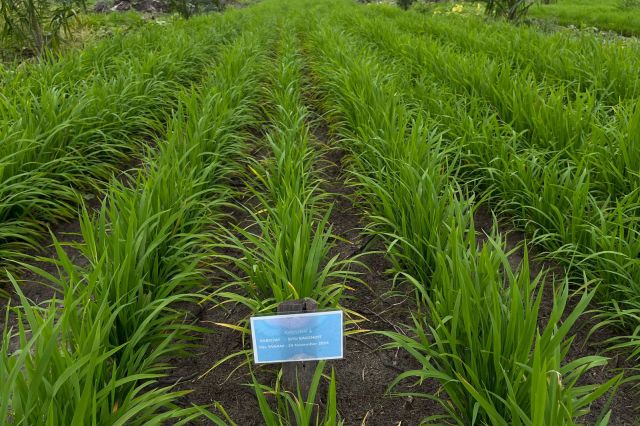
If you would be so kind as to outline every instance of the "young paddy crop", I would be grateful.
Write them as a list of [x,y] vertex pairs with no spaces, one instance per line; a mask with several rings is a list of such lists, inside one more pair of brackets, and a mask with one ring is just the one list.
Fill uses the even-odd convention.
[[613,104],[625,99],[637,98],[640,94],[640,79],[636,71],[640,65],[639,53],[640,45],[634,38],[611,43],[603,43],[601,38],[589,33],[568,34],[561,32],[547,35],[534,27],[514,26],[504,22],[488,23],[481,19],[451,15],[435,17],[403,12],[399,9],[381,6],[367,8],[365,17],[381,19],[415,38],[426,38],[468,55],[483,52],[516,70],[529,69],[535,76],[556,82],[571,82],[570,90],[578,91],[588,89],[597,94],[599,98]]
[[[597,91],[580,89],[575,81],[548,82],[545,78],[539,79],[526,68],[512,70],[502,62],[491,59],[479,52],[463,57],[438,41],[423,42],[414,40],[399,29],[390,29],[376,18],[359,21],[352,16],[348,31],[358,33],[390,57],[397,58],[399,51],[409,76],[417,75],[420,80],[428,77],[448,88],[454,94],[469,98],[480,107],[495,112],[497,120],[508,125],[508,130],[520,133],[518,140],[522,148],[548,153],[555,157],[568,158],[589,172],[593,178],[596,194],[602,198],[633,196],[637,185],[639,150],[636,142],[640,118],[635,99],[617,101],[614,106],[603,100]],[[616,78],[610,84],[629,79]],[[576,87],[580,91],[571,93]],[[608,89],[603,89],[606,96]]]
[[[515,130],[528,131],[531,127],[525,124],[504,123],[500,111],[492,112],[495,104],[477,92],[456,93],[455,85],[447,80],[443,89],[421,76],[418,89],[406,94],[422,103],[428,112],[441,117],[448,131],[457,137],[464,156],[465,169],[470,170],[467,178],[480,183],[493,197],[498,209],[516,219],[517,225],[533,235],[534,241],[552,252],[552,256],[577,269],[578,280],[586,272],[589,277],[603,283],[601,297],[607,308],[602,315],[609,318],[608,325],[616,324],[632,334],[624,338],[612,338],[625,346],[637,346],[637,278],[636,267],[638,255],[637,198],[637,128],[640,116],[636,105],[626,101],[612,109],[617,113],[606,123],[593,125],[584,136],[580,149],[573,153],[576,141],[565,140],[554,146],[530,146]],[[384,54],[394,58],[405,49],[397,30],[388,30],[373,21],[365,24],[373,32],[368,36]],[[407,76],[426,71],[428,64],[418,56],[402,54],[404,64],[397,64],[395,69],[406,69]],[[554,136],[553,123],[545,119],[537,122],[540,126],[547,125]],[[564,111],[561,103],[549,110]],[[462,103],[462,109],[457,103],[456,96]]]
[[235,232],[229,232],[228,242],[223,247],[238,250],[242,257],[233,260],[236,266],[242,270],[244,276],[232,276],[246,295],[225,291],[220,296],[244,302],[254,312],[273,312],[277,304],[287,300],[312,298],[323,308],[337,306],[343,289],[343,282],[352,275],[347,270],[348,263],[329,256],[335,238],[328,220],[332,208],[325,201],[329,194],[322,192],[317,160],[322,148],[312,140],[309,129],[309,112],[302,102],[301,61],[295,38],[281,29],[283,33],[277,51],[277,56],[266,98],[265,116],[269,124],[265,137],[264,158],[251,161],[248,165],[249,173],[247,184],[253,197],[250,211],[251,219],[248,228],[236,227]]
[[[366,6],[344,0],[267,0],[249,7],[161,27],[154,25],[21,70],[2,69],[0,172],[0,261],[5,268],[44,240],[48,224],[73,218],[84,193],[106,186],[99,210],[80,209],[81,242],[76,245],[86,262],[78,262],[55,240],[57,275],[26,262],[22,263],[60,289],[59,297],[40,306],[26,299],[14,274],[6,275],[21,304],[10,309],[0,347],[0,424],[271,424],[483,424],[512,425],[624,424],[636,422],[632,370],[615,370],[614,365],[637,366],[640,359],[640,238],[639,207],[640,121],[637,46],[631,41],[554,34],[466,17],[424,16],[386,6]],[[274,313],[280,303],[304,298],[316,299],[320,309],[344,309],[348,322],[345,360],[320,364],[310,379],[311,393],[286,389],[283,369],[253,365],[247,316]],[[341,221],[345,204],[354,206],[359,220]],[[123,180],[113,177],[114,171],[132,167]],[[579,341],[593,334],[603,345]],[[388,391],[375,393],[381,377]],[[396,397],[397,410],[383,402]],[[525,233],[507,235],[510,226]],[[195,306],[193,322],[185,310]]]
[[150,149],[146,163],[129,187],[114,181],[97,216],[92,217],[85,211],[81,219],[83,243],[79,248],[90,262],[86,268],[74,265],[58,245],[59,267],[65,272],[59,280],[47,275],[63,289],[62,308],[55,299],[42,312],[22,297],[23,308],[17,309],[19,318],[27,321],[31,334],[20,328],[20,351],[9,353],[10,332],[5,332],[0,360],[0,374],[4,389],[0,403],[0,418],[12,424],[160,424],[172,418],[185,422],[202,414],[218,423],[218,418],[197,407],[180,409],[174,403],[185,392],[173,392],[170,387],[160,387],[157,381],[169,367],[162,362],[169,355],[183,353],[190,345],[189,333],[197,330],[180,321],[181,313],[173,307],[177,302],[192,300],[197,297],[193,292],[204,279],[204,263],[211,254],[204,250],[210,237],[205,231],[219,218],[219,210],[230,192],[226,182],[243,148],[244,132],[254,121],[260,71],[264,60],[261,53],[268,45],[265,32],[244,35],[219,55],[220,60],[201,88],[179,93],[179,106],[168,125],[166,140],[158,140],[157,148]]
[[[332,195],[324,192],[319,161],[325,150],[311,133],[311,115],[303,100],[304,82],[299,42],[295,34],[287,32],[284,23],[278,26],[279,39],[274,54],[269,83],[264,91],[266,130],[258,157],[247,162],[246,186],[250,197],[248,201],[248,225],[236,225],[223,239],[220,247],[236,254],[220,256],[242,272],[238,274],[229,269],[224,271],[231,279],[231,283],[213,294],[214,298],[221,299],[224,304],[235,303],[244,304],[252,315],[276,312],[279,303],[291,300],[312,299],[320,310],[339,307],[346,280],[355,280],[355,275],[350,269],[352,259],[343,259],[331,254],[336,242],[329,219],[332,207],[326,200]],[[324,368],[323,362],[315,370],[309,395],[286,392],[281,386],[282,372],[274,385],[261,384],[254,375],[252,379],[263,420],[267,425],[292,424],[339,424],[336,406],[335,376],[331,381],[326,412],[321,421],[314,403]],[[218,368],[222,363],[251,352],[245,349],[230,355],[214,365],[211,370]],[[249,334],[248,318],[243,317],[238,325],[226,324],[227,327],[238,328]],[[271,405],[264,395],[268,393],[276,396],[276,403]]]
[[196,22],[193,27],[180,27],[165,41],[159,44],[160,34],[156,29],[146,29],[126,40],[122,39],[106,42],[84,54],[32,66],[18,72],[5,83],[0,101],[0,262],[6,268],[24,249],[37,247],[39,237],[48,224],[74,216],[83,193],[94,191],[94,187],[142,152],[149,141],[157,134],[162,134],[165,117],[176,104],[176,95],[182,88],[200,79],[206,67],[211,64],[217,50],[232,39],[237,28],[246,23],[235,14],[225,19]]
[[[456,154],[443,150],[441,134],[424,132],[428,128],[437,129],[439,125],[403,105],[397,94],[399,89],[367,59],[367,50],[347,43],[329,29],[321,29],[310,50],[319,52],[316,69],[331,109],[342,121],[339,130],[349,142],[368,215],[372,223],[371,231],[383,238],[396,267],[396,274],[414,285],[425,313],[415,313],[411,330],[416,339],[397,333],[386,333],[395,343],[390,345],[405,349],[420,362],[422,369],[403,373],[391,386],[413,377],[419,383],[430,379],[439,381],[447,394],[447,399],[414,391],[410,396],[440,400],[446,413],[444,417],[433,416],[428,421],[447,418],[460,424],[469,424],[476,420],[493,424],[565,424],[586,413],[585,409],[620,379],[615,378],[599,387],[567,385],[576,382],[585,371],[605,363],[605,358],[590,357],[573,360],[569,368],[562,366],[568,345],[564,339],[593,296],[593,292],[586,293],[561,326],[559,322],[567,303],[569,282],[559,283],[549,324],[541,330],[537,329],[541,297],[541,274],[531,281],[526,254],[520,270],[512,270],[502,242],[494,235],[482,246],[476,240],[472,216],[473,202],[457,184],[450,171],[456,164]],[[378,108],[383,98],[389,108]],[[564,386],[556,374],[568,379]]]
[[[407,62],[412,75],[430,76],[433,80],[453,88],[460,94],[486,101],[487,107],[493,109],[501,120],[509,124],[522,135],[522,140],[534,147],[564,152],[568,155],[581,156],[586,152],[603,151],[604,147],[596,146],[594,142],[605,142],[601,139],[591,138],[592,128],[606,132],[606,128],[615,123],[621,124],[620,134],[634,134],[634,128],[624,129],[626,125],[635,125],[627,120],[611,119],[610,114],[632,115],[634,103],[618,104],[616,109],[611,111],[609,106],[599,101],[597,93],[589,90],[581,90],[574,93],[575,82],[550,82],[543,78],[538,79],[528,70],[512,69],[481,51],[477,51],[472,54],[462,55],[439,41],[419,40],[397,28],[384,25],[379,19],[366,19],[349,27],[354,32],[362,33],[364,38],[392,55],[399,56]],[[618,151],[615,146],[608,151],[609,157],[625,154],[624,146]],[[606,142],[617,142],[609,137]],[[635,151],[638,147],[632,146],[628,148]],[[638,167],[632,163],[626,167]]]

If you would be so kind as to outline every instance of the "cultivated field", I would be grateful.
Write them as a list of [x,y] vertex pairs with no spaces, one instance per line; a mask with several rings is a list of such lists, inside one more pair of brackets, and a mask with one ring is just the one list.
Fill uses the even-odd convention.
[[[640,42],[634,38],[602,37],[591,32],[540,30],[458,13],[425,13],[343,0],[268,0],[220,13],[146,24],[57,57],[0,67],[0,263],[0,283],[0,423],[10,425],[151,425],[155,424],[320,425],[407,425],[430,424],[489,425],[631,425],[640,423],[640,151]],[[274,312],[282,301],[313,297],[321,309],[341,308],[346,316],[346,358],[319,364],[309,396],[282,391],[280,365],[254,366],[248,318]]]
[[616,32],[628,36],[640,36],[640,2],[636,0],[567,0],[565,1],[551,1],[547,4],[537,4],[532,6],[530,16],[565,25],[571,25],[584,28],[586,27],[590,30],[596,29]]

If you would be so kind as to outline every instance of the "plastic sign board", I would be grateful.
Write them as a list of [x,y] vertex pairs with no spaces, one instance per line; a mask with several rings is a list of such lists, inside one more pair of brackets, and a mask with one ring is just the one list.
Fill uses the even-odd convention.
[[344,343],[343,336],[343,313],[340,309],[335,311],[316,312],[250,317],[254,359],[256,364],[267,363],[292,362],[317,360],[338,359],[343,358]]

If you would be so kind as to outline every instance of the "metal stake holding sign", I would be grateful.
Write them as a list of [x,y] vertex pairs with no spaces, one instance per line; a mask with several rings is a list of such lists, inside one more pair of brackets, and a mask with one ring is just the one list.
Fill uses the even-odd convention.
[[251,318],[251,325],[254,360],[256,364],[267,363],[283,363],[283,384],[288,390],[296,392],[298,383],[302,392],[308,392],[317,364],[317,360],[338,359],[343,358],[344,347],[343,328],[343,313],[339,310],[317,312],[317,303],[311,299],[304,299],[284,302],[278,308],[279,315],[264,316]]

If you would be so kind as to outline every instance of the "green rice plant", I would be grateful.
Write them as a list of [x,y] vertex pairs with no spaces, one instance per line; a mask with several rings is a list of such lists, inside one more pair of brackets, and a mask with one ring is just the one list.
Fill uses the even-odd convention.
[[[478,81],[472,85],[480,90],[461,94],[471,102],[481,104],[477,107],[482,121],[487,114],[481,111],[483,99],[485,108],[496,112],[495,126],[505,127],[507,134],[512,128],[520,132],[519,144],[540,150],[551,150],[574,161],[589,161],[588,169],[596,182],[613,179],[613,185],[603,184],[602,192],[607,194],[624,195],[631,192],[637,174],[635,165],[636,145],[625,142],[636,134],[637,121],[635,117],[633,102],[623,103],[614,109],[616,120],[612,122],[604,113],[608,109],[597,103],[598,95],[587,92],[572,93],[570,84],[556,92],[554,88],[544,89],[547,85],[543,79],[541,86],[546,92],[544,101],[540,101],[540,94],[525,87],[534,83],[530,78],[516,84],[517,89],[506,88],[512,83],[506,81],[509,69],[497,67],[470,78]],[[349,21],[351,32],[371,34],[364,37],[379,47],[385,58],[396,58],[398,52],[406,49],[399,47],[397,32],[390,32],[384,24],[373,20],[365,20],[352,17]],[[405,69],[412,80],[427,80],[427,84],[434,84],[422,71],[436,63],[444,64],[448,60],[431,58],[422,63],[418,60],[419,54],[410,53],[418,43],[412,42],[407,38],[407,63],[416,63],[416,65],[406,67],[398,63],[399,68]],[[503,75],[495,78],[504,82],[486,86],[485,76],[495,71],[501,72],[506,71]],[[429,106],[428,111],[443,109],[433,99],[421,94],[420,98]],[[444,84],[450,81],[452,75],[461,75],[460,71],[443,72],[445,65],[436,68],[436,73],[445,75]],[[448,46],[440,47],[438,43],[429,42],[434,55],[440,55],[440,50],[449,50]],[[442,113],[450,126],[458,127],[455,120],[448,117],[449,111]],[[476,64],[469,69],[468,74],[474,74],[480,65]],[[470,84],[466,78],[453,87],[458,87]],[[532,105],[536,105],[534,113],[524,111]],[[601,157],[612,158],[607,162],[600,161]],[[467,114],[462,114],[461,119],[468,121]],[[466,132],[459,132],[462,138],[466,137]],[[357,28],[367,26],[366,32]],[[449,61],[458,65],[458,59]],[[430,96],[448,96],[443,93]],[[580,129],[575,128],[575,123],[579,123]],[[571,106],[565,105],[568,98]],[[504,88],[494,89],[504,84]],[[507,126],[505,120],[511,123]]]
[[[26,248],[37,248],[38,237],[47,224],[68,218],[75,214],[82,192],[93,191],[100,181],[108,180],[115,170],[140,152],[155,135],[162,134],[161,123],[166,120],[165,114],[176,102],[175,95],[183,84],[188,84],[202,72],[210,59],[205,55],[211,48],[206,44],[197,48],[185,33],[176,36],[160,51],[140,52],[137,58],[124,58],[118,67],[109,67],[102,76],[74,87],[69,83],[46,87],[55,78],[36,75],[32,84],[26,83],[27,91],[18,90],[15,99],[1,99],[0,134],[3,140],[0,151],[0,246],[3,253],[3,266]],[[228,30],[208,43],[221,43],[232,30]]]
[[557,157],[533,151],[519,153],[511,147],[502,150],[500,156],[486,145],[471,149],[480,154],[476,158],[479,165],[488,164],[487,168],[478,167],[483,185],[492,191],[493,201],[500,211],[511,217],[516,225],[533,237],[533,243],[546,249],[549,257],[566,265],[569,272],[578,279],[585,275],[595,282],[601,282],[597,298],[601,311],[597,317],[602,321],[594,330],[606,326],[612,326],[624,331],[621,335],[608,341],[612,349],[627,348],[630,356],[637,359],[638,352],[636,335],[638,328],[638,295],[640,291],[637,285],[640,274],[638,258],[640,254],[637,191],[617,200],[600,201],[592,194],[600,192],[593,188],[597,185],[589,177],[590,168],[586,161],[577,165]]
[[[95,425],[160,424],[172,418],[182,424],[201,415],[202,408],[178,408],[172,402],[187,393],[174,391],[169,387],[158,387],[156,380],[162,376],[160,365],[148,369],[149,364],[165,351],[154,352],[151,362],[138,355],[129,359],[131,372],[123,375],[121,370],[127,370],[113,361],[122,357],[144,332],[147,322],[141,323],[138,333],[134,334],[130,342],[107,349],[104,344],[115,324],[117,312],[113,312],[106,303],[91,302],[91,285],[87,287],[84,283],[64,289],[65,309],[59,309],[59,300],[51,300],[46,308],[33,307],[22,293],[17,283],[12,279],[15,290],[20,297],[21,308],[13,308],[18,318],[17,334],[5,328],[0,351],[0,378],[3,384],[3,391],[0,395],[0,418],[4,424],[90,424]],[[161,349],[174,343],[174,333],[166,333]],[[17,338],[20,350],[10,352],[9,344]]]
[[[325,413],[321,417],[321,410],[316,401],[318,399],[317,394],[321,383],[322,375],[326,361],[319,362],[311,382],[307,395],[303,395],[300,389],[295,393],[281,389],[282,369],[278,374],[274,388],[259,384],[253,376],[253,385],[259,404],[262,416],[267,426],[310,425],[337,426],[345,424],[340,418],[337,410],[335,373],[333,368],[329,382]],[[266,396],[275,396],[276,408],[271,408]]]
[[[189,23],[181,21],[171,21],[169,26],[173,31],[169,37],[166,26],[156,24],[141,26],[138,31],[127,33],[118,33],[78,50],[70,50],[61,55],[48,55],[35,62],[25,62],[17,66],[9,66],[2,72],[3,92],[2,99],[10,101],[8,104],[0,103],[4,107],[13,107],[12,103],[22,103],[24,97],[41,95],[51,88],[63,88],[67,91],[82,91],[83,84],[92,84],[107,77],[129,74],[128,65],[135,70],[139,61],[148,62],[150,56],[158,56],[156,66],[163,64],[162,72],[168,72],[165,57],[168,51],[176,54],[176,59],[190,55],[197,51],[199,55],[191,57],[191,63],[176,63],[172,75],[181,70],[188,71],[194,66],[208,64],[212,55],[216,54],[221,44],[237,35],[240,26],[251,22],[253,14],[246,10],[243,14],[231,11],[222,15],[193,18]],[[194,75],[184,74],[179,80],[182,85],[193,81]],[[104,17],[117,15],[99,15]],[[157,43],[160,38],[163,42]]]
[[364,33],[363,38],[377,47],[388,56],[393,58],[402,57],[409,66],[410,75],[428,75],[470,96],[479,97],[486,100],[490,107],[495,108],[503,121],[509,123],[517,130],[525,133],[526,139],[536,146],[547,147],[559,150],[579,150],[585,143],[592,126],[606,121],[605,109],[594,94],[588,91],[574,93],[564,84],[547,84],[544,80],[538,81],[526,70],[521,72],[513,71],[484,54],[478,52],[471,55],[462,55],[444,45],[425,39],[416,39],[396,28],[373,20],[361,21],[360,26],[350,27],[350,32]]
[[[494,424],[498,425],[543,424],[575,424],[576,419],[588,412],[590,404],[618,384],[622,376],[617,376],[602,385],[580,385],[578,380],[591,369],[606,365],[608,359],[598,356],[589,356],[565,362],[572,339],[568,334],[593,297],[595,291],[585,291],[571,313],[565,315],[568,298],[568,283],[565,279],[559,286],[547,324],[539,324],[540,305],[542,298],[542,274],[531,280],[526,252],[519,271],[512,270],[502,242],[493,238],[480,247],[476,241],[473,226],[468,230],[452,222],[450,239],[437,255],[437,266],[431,282],[432,290],[427,300],[428,315],[414,316],[409,335],[391,332],[382,333],[393,340],[387,347],[406,349],[420,364],[421,368],[400,374],[391,384],[390,389],[405,380],[415,381],[416,385],[428,380],[436,380],[441,386],[447,397],[422,393],[418,390],[399,394],[439,401],[447,414],[446,418],[457,424]],[[421,289],[424,284],[410,277],[410,281]],[[424,421],[443,420],[437,416]],[[602,412],[601,420],[609,416]]]
[[[158,381],[171,367],[162,363],[167,357],[183,354],[193,346],[193,333],[206,331],[182,322],[183,315],[176,307],[177,302],[192,302],[201,298],[191,292],[204,281],[205,266],[211,255],[207,250],[209,238],[206,231],[219,216],[219,210],[229,193],[226,181],[237,166],[234,161],[243,149],[243,128],[253,122],[261,58],[258,52],[266,41],[263,34],[247,34],[223,53],[221,65],[212,71],[209,83],[200,92],[184,91],[179,107],[170,123],[166,141],[158,141],[157,150],[150,150],[147,164],[129,186],[114,183],[98,215],[92,219],[85,209],[80,223],[84,242],[78,246],[90,263],[85,267],[75,265],[57,243],[59,279],[35,267],[31,268],[64,290],[63,309],[55,300],[50,303],[50,311],[31,320],[32,340],[21,330],[20,349],[12,353],[8,351],[9,333],[5,333],[0,361],[0,372],[5,373],[11,386],[0,404],[3,421],[13,422],[17,413],[28,419],[27,423],[38,424],[48,410],[58,410],[55,424],[161,424],[172,419],[182,425],[203,415],[217,424],[225,423],[201,407],[179,409],[174,402],[186,392],[173,392],[170,387],[160,387]],[[35,399],[29,387],[33,382],[40,391]],[[47,349],[33,352],[27,349],[33,344]],[[42,374],[50,359],[56,366]],[[54,386],[38,385],[52,382]],[[60,356],[52,359],[51,352]]]
[[[396,245],[406,245],[405,260],[400,266],[403,279],[414,284],[426,314],[418,314],[411,329],[415,338],[404,334],[388,333],[396,341],[389,346],[404,348],[421,363],[422,368],[402,375],[392,384],[414,377],[418,385],[426,379],[439,380],[447,397],[411,392],[412,396],[432,398],[442,402],[448,420],[461,424],[553,424],[557,421],[572,422],[588,410],[589,405],[618,383],[620,376],[602,385],[580,386],[575,383],[586,370],[606,364],[606,357],[589,357],[563,364],[571,339],[567,334],[594,294],[593,290],[585,294],[574,311],[561,323],[568,296],[568,282],[563,283],[562,292],[555,297],[552,318],[539,335],[538,323],[541,294],[538,284],[540,277],[530,282],[526,256],[520,275],[513,272],[501,243],[495,242],[478,249],[470,209],[471,198],[462,198],[463,191],[443,193],[438,200],[436,190],[418,200],[409,196],[420,191],[420,185],[405,175],[391,173],[398,169],[426,170],[437,176],[433,169],[447,169],[447,155],[438,155],[436,142],[434,155],[395,158],[398,164],[365,170],[376,177],[367,181],[365,172],[358,175],[364,186],[374,188],[369,194],[371,205],[387,205],[383,222],[390,230],[385,239],[390,252],[397,257]],[[367,135],[389,134],[386,125],[395,122],[391,115],[371,120],[367,107],[374,99],[383,98],[394,106],[382,110],[395,112],[403,107],[394,104],[401,86],[379,76],[383,67],[372,64],[368,50],[331,37],[335,30],[317,29],[319,36],[309,44],[320,51],[315,69],[326,92],[327,108],[339,109],[340,129],[346,136],[361,135],[366,143],[353,142],[357,156],[367,156],[367,150],[374,152],[373,159],[381,156],[375,145],[388,143],[387,152],[404,152],[405,146],[412,146],[412,133],[403,128],[407,140],[379,136],[380,142]],[[423,247],[434,259],[427,263],[415,247]],[[429,218],[438,218],[431,227],[422,227],[422,223],[429,224]],[[407,181],[407,190],[398,189],[398,182]],[[431,196],[438,201],[434,204],[421,201]],[[357,157],[353,162],[358,166],[364,163]],[[420,127],[414,123],[413,129],[418,135]],[[439,421],[443,418],[431,418],[424,421]],[[434,142],[423,136],[417,140]],[[377,127],[369,128],[370,119]],[[450,213],[440,216],[447,207]],[[444,173],[445,181],[453,177]],[[411,233],[414,223],[418,231]]]
[[371,234],[379,236],[385,241],[397,274],[408,273],[420,278],[421,282],[427,283],[435,265],[435,251],[448,237],[448,230],[444,224],[452,213],[450,200],[457,188],[451,184],[449,160],[455,157],[442,148],[441,135],[429,128],[429,123],[420,119],[410,124],[408,136],[402,141],[385,141],[385,143],[400,149],[397,156],[379,151],[372,145],[368,154],[381,159],[384,163],[382,167],[366,168],[367,173],[355,172],[360,187],[359,194],[364,200],[368,200],[370,225],[367,230]]
[[265,93],[270,102],[266,112],[271,128],[266,137],[269,156],[262,160],[249,162],[250,174],[248,185],[255,199],[256,208],[248,209],[252,219],[247,227],[234,226],[221,246],[238,252],[240,256],[220,256],[233,262],[241,270],[241,275],[227,271],[233,279],[232,286],[239,285],[244,289],[243,294],[226,289],[216,294],[220,297],[246,304],[254,312],[272,311],[277,303],[292,299],[311,298],[317,301],[320,307],[336,307],[342,294],[345,281],[356,276],[349,269],[351,259],[339,259],[339,255],[330,256],[335,239],[328,219],[332,208],[325,206],[323,200],[326,196],[321,190],[316,168],[317,145],[312,144],[309,132],[307,108],[302,104],[301,65],[295,38],[284,33],[279,48],[280,59],[274,71],[270,88]]
[[570,83],[567,88],[574,91],[589,89],[605,102],[612,105],[623,99],[637,98],[640,82],[635,70],[638,66],[637,57],[638,44],[623,39],[613,41],[588,33],[568,34],[564,32],[544,33],[534,26],[515,26],[499,21],[489,22],[484,19],[467,16],[461,17],[454,13],[431,16],[412,12],[404,13],[380,3],[354,13],[343,13],[339,18],[356,25],[363,15],[379,19],[384,17],[386,22],[407,32],[415,38],[428,38],[462,53],[483,52],[501,60],[504,66],[508,65],[515,70],[532,70],[535,78],[549,81]]
[[635,101],[621,103],[613,108],[614,113],[609,126],[594,128],[591,136],[593,141],[590,145],[592,149],[592,165],[596,170],[594,174],[598,186],[602,188],[603,194],[619,194],[630,195],[637,191],[640,186],[640,108]]
[[[503,156],[494,157],[489,167],[491,174],[484,183],[494,189],[495,203],[500,211],[513,216],[518,228],[524,229],[541,243],[548,244],[552,238],[557,245],[565,241],[574,241],[578,244],[585,225],[590,219],[590,206],[597,205],[590,192],[591,182],[584,167],[577,168],[570,163],[556,156],[547,156],[534,150],[519,154],[505,150]],[[507,175],[513,178],[506,180],[502,180]],[[508,193],[508,197],[501,196]]]
[[638,327],[637,302],[640,291],[637,285],[640,274],[638,258],[640,253],[637,191],[624,198],[602,202],[593,197],[595,185],[589,177],[589,166],[584,163],[574,165],[555,156],[546,156],[534,151],[518,154],[513,148],[502,151],[502,156],[485,147],[472,148],[481,154],[476,158],[480,164],[490,164],[483,173],[484,186],[491,189],[497,208],[512,217],[517,226],[533,236],[532,242],[548,250],[548,256],[566,265],[576,278],[586,274],[590,279],[601,282],[598,299],[603,309],[598,317],[603,321],[595,329],[605,326],[614,326],[625,331],[623,335],[608,342],[614,347],[627,341],[632,356],[637,356],[637,349],[630,348],[638,343],[634,336]]
[[[265,136],[271,156],[261,160],[253,160],[249,166],[251,181],[249,185],[250,192],[264,205],[274,205],[295,198],[302,200],[308,199],[308,205],[319,205],[325,196],[319,191],[320,181],[314,168],[314,157],[308,128],[306,122],[309,118],[305,109],[299,106],[294,106],[288,109],[283,104],[277,103],[281,117],[274,117],[270,120],[275,128]],[[267,189],[266,193],[259,189]]]
[[[504,66],[488,67],[483,71],[477,71],[482,67],[480,59],[483,55],[475,54],[467,58],[445,58],[452,49],[432,41],[428,41],[429,49],[418,48],[422,40],[416,42],[411,36],[407,36],[405,44],[399,43],[401,31],[372,19],[365,20],[351,17],[349,21],[349,31],[355,33],[368,33],[365,38],[381,49],[387,57],[406,56],[408,63],[416,64],[407,68],[409,75],[422,79],[426,70],[431,68],[443,83],[456,87],[474,87],[465,95],[487,100],[486,108],[495,108],[501,121],[506,121],[524,136],[522,142],[536,147],[554,150],[573,159],[586,157],[590,159],[596,177],[599,173],[625,175],[625,157],[628,146],[625,142],[624,134],[636,134],[634,121],[622,119],[618,121],[620,127],[611,125],[606,114],[608,108],[598,102],[600,95],[586,91],[574,92],[572,84],[561,85],[559,89],[542,79],[538,84],[528,70],[512,72]],[[615,159],[611,162],[618,167],[611,172],[611,164],[599,161],[598,152]],[[626,105],[616,110],[621,117],[630,116],[629,111],[633,112],[633,107]],[[464,71],[457,69],[446,70],[448,63],[458,68],[465,60],[470,66]],[[614,188],[616,194],[624,194],[629,185],[621,185]],[[599,132],[605,132],[607,138],[592,137]],[[489,85],[487,79],[488,75],[494,75],[495,81]],[[468,76],[453,82],[459,74]]]
[[640,359],[640,342],[637,337],[640,329],[640,309],[638,280],[640,276],[640,225],[637,212],[640,206],[635,196],[593,208],[592,218],[582,230],[579,242],[564,245],[553,251],[553,256],[557,258],[571,256],[575,259],[576,267],[602,282],[602,287],[599,313],[595,316],[601,322],[592,328],[592,333],[603,326],[619,330],[619,335],[606,339],[610,350],[624,349],[630,359],[637,363]]
[[253,70],[258,68],[259,59],[249,46],[254,39],[246,37],[226,52],[218,70],[213,72],[209,89],[199,94],[185,93],[182,104],[168,130],[168,140],[160,145],[157,158],[149,164],[147,173],[141,175],[130,188],[114,183],[106,202],[95,220],[88,220],[86,215],[81,224],[85,244],[81,248],[91,264],[92,271],[106,281],[95,296],[109,300],[115,305],[123,305],[122,315],[123,321],[114,331],[114,342],[122,343],[128,339],[130,329],[138,323],[136,312],[143,312],[152,301],[165,298],[172,294],[190,292],[203,278],[202,265],[208,255],[201,249],[209,244],[207,226],[219,219],[218,213],[229,192],[223,180],[237,167],[229,160],[242,150],[240,130],[254,122],[252,107],[256,94],[251,88],[256,82]]
[[[524,229],[534,237],[533,242],[550,251],[549,255],[565,264],[578,280],[585,274],[591,279],[601,283],[598,300],[605,301],[608,320],[604,324],[624,324],[625,336],[618,343],[628,341],[632,345],[637,342],[636,287],[633,283],[637,281],[636,264],[636,193],[633,189],[634,167],[626,158],[633,159],[633,148],[617,149],[626,146],[621,137],[618,143],[612,145],[606,136],[601,136],[599,141],[591,142],[581,150],[584,154],[566,156],[566,150],[542,149],[538,147],[523,147],[520,135],[508,126],[501,123],[499,117],[476,98],[453,94],[424,77],[405,78],[405,74],[397,73],[392,93],[409,103],[417,101],[440,121],[460,148],[462,169],[460,176],[476,184],[477,188],[488,193],[498,209],[514,219],[519,228]],[[604,175],[627,177],[627,183],[619,186],[619,198],[612,201],[608,185],[597,178]],[[615,150],[617,154],[614,161],[602,162],[600,158],[611,158],[610,151]],[[624,119],[624,127],[633,128],[635,119]],[[619,117],[636,117],[627,115],[632,109],[623,112]],[[384,55],[377,64],[383,63],[388,56]],[[398,70],[406,70],[401,64],[396,64]],[[411,86],[410,92],[401,88]],[[618,135],[631,133],[616,131]]]
[[329,211],[316,220],[318,212],[310,208],[304,201],[293,199],[290,204],[280,204],[276,207],[268,207],[264,217],[255,214],[251,216],[258,226],[256,231],[239,228],[234,229],[239,235],[229,234],[228,247],[239,248],[242,254],[241,259],[235,259],[235,265],[243,272],[243,276],[236,278],[236,282],[242,284],[247,292],[246,297],[233,292],[221,292],[219,296],[244,303],[255,312],[272,311],[279,302],[312,297],[322,307],[336,307],[344,289],[344,282],[355,276],[347,269],[351,262],[346,259],[339,259],[338,255],[330,256],[334,238],[328,221]]
[[[386,81],[380,81],[376,67],[351,61],[345,56],[318,68],[320,74],[327,79],[330,95],[336,98],[329,107],[342,121],[339,131],[346,140],[352,153],[351,163],[355,170],[353,174],[357,179],[358,194],[366,208],[369,221],[368,232],[383,239],[393,262],[395,272],[400,275],[408,272],[424,278],[426,284],[434,266],[434,248],[439,246],[441,238],[447,238],[448,232],[442,225],[451,213],[448,196],[452,195],[454,190],[449,179],[456,155],[442,148],[442,134],[437,131],[437,125],[423,115],[415,116],[413,112],[402,104],[402,100],[388,95],[394,89],[385,90]],[[322,62],[336,55],[337,47],[333,42],[327,43],[316,41],[330,47],[323,47]],[[352,66],[352,72],[343,74],[334,70],[339,66]],[[388,108],[379,108],[383,103]]]

